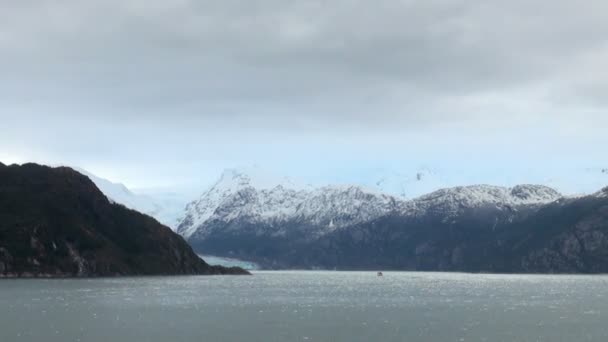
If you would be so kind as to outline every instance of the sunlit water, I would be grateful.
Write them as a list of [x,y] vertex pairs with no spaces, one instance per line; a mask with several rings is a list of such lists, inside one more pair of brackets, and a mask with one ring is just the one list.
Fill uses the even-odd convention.
[[608,337],[608,276],[520,276],[412,273],[384,273],[384,277],[377,277],[375,272],[257,272],[251,277],[181,277],[61,280],[0,280],[0,341],[233,341],[562,341],[606,341]]

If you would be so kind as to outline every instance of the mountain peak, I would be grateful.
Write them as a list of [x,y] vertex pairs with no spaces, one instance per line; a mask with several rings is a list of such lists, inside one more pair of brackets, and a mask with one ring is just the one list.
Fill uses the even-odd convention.
[[535,201],[548,199],[553,198],[557,199],[562,196],[559,192],[552,188],[546,186],[540,185],[534,185],[527,184],[523,185],[518,185],[512,188],[510,192],[511,195],[524,201]]
[[[293,219],[311,221],[311,227],[335,229],[345,225],[354,223],[358,220],[369,219],[395,209],[395,200],[390,196],[370,191],[355,185],[338,185],[315,188],[295,186],[287,177],[279,181],[269,182],[266,177],[252,177],[240,171],[226,170],[219,180],[196,201],[189,204],[186,209],[186,216],[178,228],[178,233],[189,239],[194,233],[201,235],[208,233],[207,229],[198,230],[208,222],[216,221],[229,222],[242,218],[255,222],[267,222],[271,225]],[[321,234],[324,232],[320,230],[310,234]]]
[[542,204],[552,202],[562,197],[560,193],[553,189],[542,185],[519,185],[511,188],[489,185],[473,185],[469,186],[462,186],[438,190],[427,195],[422,196],[414,200],[416,203],[425,204],[441,203],[444,205],[450,205],[454,207],[476,207],[488,205],[527,205]]
[[297,190],[305,188],[305,186],[296,182],[290,178],[285,176],[281,177],[271,172],[254,165],[254,166],[241,167],[237,168],[228,168],[223,171],[218,179],[210,188],[215,188],[230,189],[234,190],[248,187],[252,187],[258,189],[272,189],[278,186]]
[[251,177],[244,173],[244,172],[237,169],[225,169],[216,183],[211,187],[232,188],[242,188],[251,185]]
[[[560,198],[561,194],[549,187],[537,185],[519,185],[511,188],[487,185],[476,185],[445,188],[411,200],[404,196],[395,197],[390,193],[383,192],[378,184],[370,187],[348,184],[330,185],[318,187],[298,187],[288,178],[274,177],[258,168],[258,167],[242,169],[228,169],[223,172],[216,183],[200,196],[199,200],[189,203],[186,209],[185,217],[178,227],[178,232],[186,238],[202,238],[211,232],[216,224],[232,224],[241,220],[249,224],[266,225],[277,234],[283,234],[285,221],[304,222],[313,230],[306,233],[314,235],[325,234],[328,228],[332,230],[361,222],[366,222],[392,212],[406,214],[420,210],[444,210],[448,213],[457,213],[462,208],[477,208],[490,205],[495,207],[544,204]],[[436,172],[430,169],[423,169],[411,174],[408,185],[423,183],[419,191],[428,186],[439,186],[441,182],[425,183],[436,176]]]

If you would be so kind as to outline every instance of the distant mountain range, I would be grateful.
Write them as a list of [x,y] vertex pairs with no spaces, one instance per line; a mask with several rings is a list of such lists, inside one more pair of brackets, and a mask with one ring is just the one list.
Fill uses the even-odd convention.
[[111,201],[122,204],[127,207],[156,218],[159,222],[173,229],[177,226],[184,214],[185,205],[192,199],[186,195],[170,191],[161,192],[155,191],[152,195],[135,192],[129,189],[123,184],[110,181],[81,168],[74,168],[74,169],[90,178],[95,184]]
[[266,268],[347,269],[395,269],[436,271],[507,272],[608,272],[608,242],[605,247],[601,241],[608,230],[608,200],[605,190],[589,196],[566,197],[550,187],[538,185],[520,185],[509,188],[486,185],[465,186],[443,189],[409,200],[357,186],[293,187],[283,182],[261,184],[247,174],[233,170],[224,173],[217,182],[197,200],[188,205],[185,217],[177,229],[199,253],[250,260]]
[[[587,256],[593,248],[591,236],[601,237],[607,221],[603,221],[602,208],[607,199],[604,191],[589,195],[565,196],[550,187],[538,185],[521,185],[510,187],[483,185],[442,187],[451,182],[437,170],[426,168],[407,176],[396,174],[380,176],[364,185],[345,185],[315,186],[298,183],[286,177],[269,177],[258,170],[228,170],[196,200],[187,204],[175,229],[201,254],[248,260],[266,268],[389,269],[509,272],[603,272],[603,266]],[[587,169],[581,176],[581,184],[608,184],[608,169]],[[576,233],[581,238],[578,249],[571,249],[573,241],[569,236],[592,218],[599,220],[599,226],[592,228],[592,235]]]
[[32,164],[6,166],[0,163],[0,277],[46,277],[152,275],[246,273],[242,270],[210,266],[197,256],[182,238],[152,218],[109,201],[89,178],[67,167],[53,168]]
[[494,184],[498,180],[498,184],[505,186],[514,186],[518,184],[540,184],[551,187],[567,195],[575,195],[588,194],[594,192],[608,184],[608,168],[597,167],[579,168],[571,168],[565,167],[557,170],[553,168],[526,170],[521,170],[512,174],[503,174],[499,176],[489,176],[487,171],[479,174],[472,170],[449,170],[428,166],[423,166],[402,172],[391,170],[383,170],[372,173],[363,178],[358,184],[399,198],[412,199],[430,193],[437,190],[465,185],[472,185],[482,183]]
[[284,223],[292,220],[296,220],[310,226],[311,230],[307,234],[317,235],[346,226],[370,220],[394,209],[398,202],[391,196],[369,192],[357,186],[331,186],[299,189],[291,187],[289,183],[267,184],[261,185],[249,176],[233,169],[223,173],[218,182],[202,195],[199,200],[187,205],[185,217],[177,228],[177,232],[188,238],[195,236],[201,238],[212,232],[206,223],[215,221],[230,222],[243,218],[252,223],[262,223],[272,227],[274,234],[287,234],[289,229]]
[[[123,184],[110,181],[81,168],[74,168],[89,177],[107,197],[116,202],[154,217],[162,223],[175,230],[182,221],[188,214],[189,210],[185,210],[186,205],[201,197],[201,193],[194,190],[200,186],[188,188],[172,189],[129,189]],[[463,177],[454,174],[445,170],[428,166],[422,166],[406,172],[399,172],[388,170],[381,170],[370,173],[357,181],[353,181],[351,185],[369,192],[379,193],[394,197],[400,200],[416,198],[438,190],[463,185]],[[592,192],[608,184],[608,168],[585,168],[572,171],[560,176],[549,176],[553,172],[548,172],[544,175],[530,173],[525,177],[515,177],[511,179],[505,179],[505,183],[516,184],[518,180],[524,179],[565,191],[568,195],[578,195]],[[276,175],[269,171],[256,166],[235,169],[228,169],[218,178],[226,179],[225,174],[236,173],[246,176],[253,187],[259,189],[270,189],[280,184],[287,189],[297,190],[319,188],[324,186],[315,186],[284,176]],[[213,187],[217,187],[217,180],[208,186],[206,192]],[[208,183],[202,179],[201,184]],[[464,181],[465,185],[472,182]]]

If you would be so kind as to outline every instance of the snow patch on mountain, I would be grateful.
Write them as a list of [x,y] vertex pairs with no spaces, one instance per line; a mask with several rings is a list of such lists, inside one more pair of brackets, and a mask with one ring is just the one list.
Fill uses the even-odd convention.
[[292,221],[302,222],[320,229],[309,232],[314,235],[323,232],[334,230],[344,226],[372,219],[397,208],[397,200],[390,196],[376,193],[357,186],[345,185],[314,188],[307,186],[293,189],[293,182],[283,180],[277,183],[261,182],[246,174],[235,170],[228,170],[222,174],[218,182],[203,194],[199,200],[188,204],[185,217],[176,231],[187,239],[196,233],[198,238],[202,238],[209,232],[205,223],[215,221],[228,223],[240,219],[245,220],[250,223],[266,223],[276,228],[273,234],[285,234],[281,228],[281,223]]
[[93,181],[102,193],[111,201],[153,217],[163,224],[174,230],[179,222],[179,218],[183,213],[183,209],[188,201],[183,199],[174,199],[168,195],[155,198],[147,195],[135,193],[129,189],[123,184],[113,182],[95,175],[81,168],[73,168],[83,174]]
[[[240,198],[246,195],[242,190],[255,188],[268,189],[280,185],[268,177],[259,177],[253,178],[241,171],[234,169],[228,169],[223,172],[219,180],[203,193],[198,201],[189,203],[186,207],[186,214],[181,223],[178,225],[177,232],[187,238],[191,236],[199,226],[211,218],[215,211],[230,200],[235,200],[233,197],[240,193]],[[232,215],[238,215],[238,213],[232,213]]]
[[604,187],[603,189],[593,195],[597,197],[603,197],[601,198],[608,197],[608,187]]
[[427,210],[439,211],[447,216],[457,213],[465,208],[473,208],[485,206],[512,207],[549,203],[563,197],[560,193],[546,186],[534,185],[519,185],[511,188],[486,185],[477,185],[442,189],[411,200],[396,197],[354,185],[325,186],[316,188],[309,187],[295,189],[290,187],[289,183],[280,182],[276,183],[260,182],[245,173],[235,170],[228,170],[222,174],[219,180],[196,201],[187,205],[185,217],[178,227],[177,232],[186,238],[203,239],[217,229],[236,229],[241,226],[256,227],[263,230],[255,233],[279,236],[287,234],[286,228],[296,226],[304,230],[312,239],[342,228],[370,221],[391,213],[403,215],[416,215]]
[[469,169],[459,169],[455,167],[442,168],[433,166],[422,166],[414,168],[405,168],[396,172],[392,170],[383,170],[374,172],[365,176],[360,183],[378,190],[383,193],[406,199],[413,199],[438,190],[466,185],[485,184],[493,184],[506,187],[511,187],[521,184],[541,184],[557,190],[568,196],[582,196],[590,194],[608,185],[608,167],[578,167],[572,166],[537,168],[516,168],[508,173],[497,170],[492,171]]
[[79,172],[85,175],[94,182],[97,187],[111,200],[117,203],[122,204],[129,208],[135,209],[146,214],[151,215],[151,213],[155,213],[160,210],[160,207],[150,198],[146,196],[137,195],[130,191],[124,184],[112,182],[108,180],[97,176],[81,168],[74,168]]
[[432,209],[440,212],[447,217],[458,213],[464,209],[476,208],[492,206],[499,208],[514,208],[524,205],[537,205],[551,203],[563,197],[561,193],[549,187],[540,185],[519,185],[511,188],[488,185],[475,185],[471,186],[462,186],[439,190],[417,198],[412,201],[416,208],[426,210]]
[[562,196],[559,192],[549,187],[540,185],[519,185],[511,188],[488,185],[474,185],[472,186],[462,186],[439,190],[415,199],[417,203],[421,204],[432,201],[437,201],[450,202],[469,207],[476,207],[482,205],[492,204],[519,205],[546,203],[556,200]]

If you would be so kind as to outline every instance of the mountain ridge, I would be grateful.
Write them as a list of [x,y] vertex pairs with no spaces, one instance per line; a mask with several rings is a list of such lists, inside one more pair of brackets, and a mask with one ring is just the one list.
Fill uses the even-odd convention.
[[122,183],[114,182],[98,176],[84,169],[75,166],[74,169],[92,180],[95,184],[110,200],[153,217],[163,224],[174,230],[181,219],[182,212],[189,200],[174,199],[169,196],[151,196],[135,192]]
[[[367,218],[395,208],[397,201],[394,197],[382,194],[373,193],[358,186],[350,185],[328,186],[318,188],[290,189],[283,184],[268,185],[263,188],[255,188],[248,177],[239,174],[234,176],[231,182],[226,182],[224,176],[197,200],[187,205],[185,219],[178,225],[177,232],[187,238],[191,237],[205,221],[216,219],[230,221],[240,216],[246,216],[256,220],[272,219],[277,223],[294,218],[307,219],[318,225],[324,224],[332,228],[343,225],[343,221],[353,224],[351,215],[354,211]],[[336,220],[328,219],[330,216]]]
[[[352,183],[314,186],[310,184],[298,182],[291,178],[274,175],[258,166],[225,169],[219,179],[229,183],[235,179],[256,189],[272,189],[279,185],[286,189],[299,190],[309,190],[324,187],[343,187],[356,186],[367,192],[387,195],[400,200],[412,200],[443,189],[459,187],[455,182],[454,176],[449,172],[428,166],[422,166],[403,173],[384,171],[375,173]],[[132,191],[122,184],[109,181],[84,170],[79,170],[88,175],[109,198],[128,207],[150,215],[176,231],[189,212],[185,208],[203,197],[207,191],[218,184],[217,180],[198,194],[190,189],[171,190],[166,188],[163,190],[151,188],[140,191]],[[580,176],[586,179],[584,188],[590,188],[590,184],[608,183],[606,168],[586,168]],[[211,216],[218,203],[210,203],[206,217]],[[548,182],[549,186],[561,183],[550,177],[540,177]],[[569,196],[585,196],[577,192],[568,192]],[[192,229],[183,235],[187,237],[192,233]],[[533,179],[539,179],[537,174]],[[465,186],[475,186],[473,183]],[[594,189],[602,187],[597,185]],[[202,207],[198,211],[204,211]]]
[[509,206],[532,205],[556,200],[563,196],[551,188],[539,185],[519,185],[511,188],[486,185],[463,186],[443,189],[409,200],[388,195],[356,185],[336,185],[295,189],[286,188],[285,184],[267,184],[263,187],[256,187],[249,176],[239,173],[228,171],[198,199],[188,204],[184,218],[177,228],[177,232],[188,239],[196,235],[200,238],[209,233],[205,228],[205,221],[220,221],[229,222],[241,217],[248,219],[253,223],[267,222],[273,226],[291,220],[303,220],[319,227],[315,234],[323,234],[322,228],[330,230],[370,220],[394,212],[405,214],[409,211],[418,211],[425,207],[433,208],[438,206],[435,199],[440,198],[447,204],[443,210],[457,211],[459,206],[504,205]]
[[110,201],[89,178],[70,168],[64,167],[53,168],[30,163],[21,165],[0,166],[0,277],[80,277],[146,275],[229,274],[246,274],[243,270],[210,266],[200,259],[180,236],[150,217]]
[[258,233],[268,227],[253,222],[241,221],[226,222],[214,221],[210,222],[214,232],[203,239],[189,239],[194,248],[214,255],[234,257],[255,262],[265,268],[366,270],[375,269],[509,273],[608,273],[608,194],[604,190],[601,196],[566,197],[544,204],[509,206],[484,206],[462,209],[449,216],[435,211],[410,211],[408,215],[392,212],[372,220],[329,232],[314,239],[302,238],[300,227],[294,224],[294,234],[286,236]]
[[[565,210],[574,210],[564,204],[579,200],[584,201],[589,197],[604,198],[605,192],[581,197],[568,197],[547,186],[528,184],[505,187],[486,185],[459,186],[440,190],[409,200],[382,194],[355,186],[331,186],[300,190],[287,189],[282,185],[259,190],[246,182],[223,193],[221,186],[210,187],[217,201],[207,201],[206,193],[197,201],[190,204],[190,219],[183,220],[178,232],[189,231],[188,240],[197,252],[257,262],[264,268],[311,268],[366,269],[383,268],[408,270],[490,272],[564,272],[573,270],[559,264],[545,263],[545,269],[529,261],[538,257],[510,253],[503,243],[521,244],[526,235],[545,234],[536,230],[524,231],[518,229],[544,214],[545,208],[556,206]],[[596,272],[592,264],[574,270],[578,272]],[[201,203],[205,204],[205,216],[196,217]],[[517,260],[512,263],[502,262],[500,258],[509,256]],[[524,250],[539,256],[540,252]],[[520,233],[512,237],[509,231]],[[557,237],[549,236],[548,242]],[[544,222],[542,228],[549,230]]]

